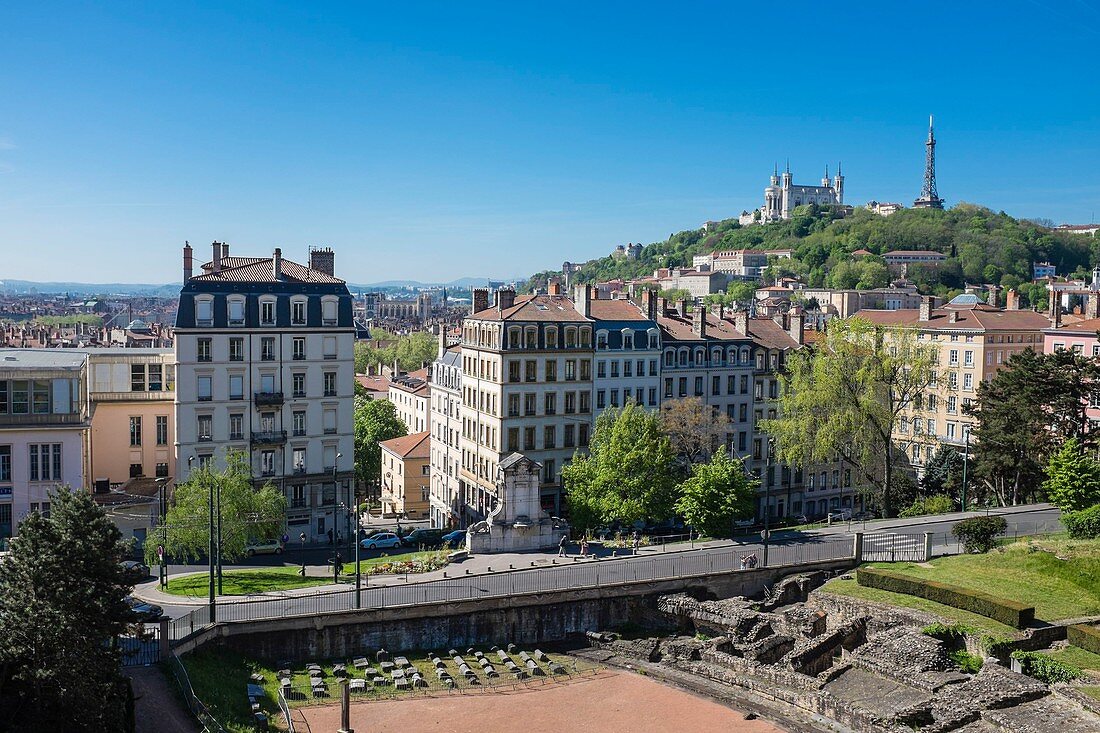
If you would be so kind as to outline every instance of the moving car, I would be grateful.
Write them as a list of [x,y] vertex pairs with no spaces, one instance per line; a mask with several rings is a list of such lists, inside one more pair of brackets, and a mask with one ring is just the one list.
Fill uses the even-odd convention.
[[148,622],[159,620],[164,615],[163,610],[160,606],[146,602],[133,596],[127,596],[126,601],[132,613],[137,621]]
[[281,554],[284,548],[282,542],[278,539],[271,539],[269,540],[255,540],[248,543],[245,548],[246,554],[250,557],[260,554]]
[[143,581],[150,576],[150,568],[143,563],[133,560],[127,560],[120,563],[123,572],[128,581],[135,584]]
[[466,530],[456,530],[449,533],[445,534],[440,538],[442,546],[446,548],[457,548],[465,546],[466,534]]
[[411,547],[425,547],[432,548],[440,546],[444,532],[439,529],[421,528],[417,528],[402,538],[402,544]]
[[396,548],[402,546],[401,538],[396,534],[392,532],[380,532],[361,541],[360,546],[365,549]]

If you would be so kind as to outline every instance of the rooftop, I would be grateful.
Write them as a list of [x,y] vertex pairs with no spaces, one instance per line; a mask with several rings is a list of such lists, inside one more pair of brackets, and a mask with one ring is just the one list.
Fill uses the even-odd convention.
[[516,297],[513,307],[502,310],[495,306],[473,313],[469,318],[482,320],[509,321],[585,322],[587,320],[575,309],[571,299],[562,295],[527,295]]
[[380,442],[379,444],[382,448],[403,458],[428,458],[430,454],[430,431],[425,431]]
[[289,281],[307,283],[330,284],[343,284],[344,281],[287,259],[280,257],[280,271],[281,277],[277,279],[274,274],[273,257],[259,258],[237,257],[222,258],[220,272],[214,273],[212,261],[202,265],[203,274],[193,276],[189,282],[231,282],[272,283]]
[[86,350],[68,349],[17,349],[5,348],[0,350],[0,367],[13,368],[34,368],[67,369],[80,370],[86,362],[87,356]]

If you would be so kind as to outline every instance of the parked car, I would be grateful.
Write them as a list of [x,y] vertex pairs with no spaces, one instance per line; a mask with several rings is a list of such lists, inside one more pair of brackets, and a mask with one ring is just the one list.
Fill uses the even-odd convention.
[[464,546],[466,538],[466,530],[456,530],[443,535],[440,539],[442,547],[447,548],[459,548]]
[[121,561],[120,565],[127,580],[132,583],[142,582],[151,575],[150,568],[142,562],[131,560]]
[[251,541],[246,545],[245,550],[246,554],[250,557],[260,554],[281,554],[284,548],[282,542],[278,539],[272,539],[268,540],[257,540]]
[[851,519],[858,521],[864,521],[874,519],[878,516],[872,511],[863,511],[853,515]]
[[444,533],[441,529],[417,528],[402,538],[402,544],[411,547],[423,547],[432,548],[440,546]]
[[842,510],[830,512],[829,515],[831,521],[845,521],[853,519],[852,511],[849,509],[842,509]]
[[402,546],[401,538],[396,534],[392,532],[380,532],[361,541],[360,545],[364,549],[396,548]]
[[146,602],[133,596],[128,596],[126,600],[131,612],[134,616],[135,620],[145,622],[157,621],[164,615],[163,610],[160,606]]

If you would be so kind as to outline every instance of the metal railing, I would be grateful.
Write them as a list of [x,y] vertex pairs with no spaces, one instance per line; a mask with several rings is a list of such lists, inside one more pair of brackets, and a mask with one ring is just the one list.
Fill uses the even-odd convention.
[[212,714],[209,709],[195,694],[185,667],[177,655],[171,654],[169,660],[169,664],[186,703],[190,711],[203,726],[208,733],[228,733],[225,729]]
[[[468,574],[428,581],[363,587],[360,592],[362,610],[369,610],[527,595],[690,578],[741,570],[741,557],[755,553],[761,567],[765,567],[763,548],[759,543],[728,547],[677,551],[585,561],[568,560],[548,566],[524,569],[511,569],[506,565],[478,574]],[[316,593],[250,600],[217,605],[218,622],[250,621],[352,611],[356,610],[354,587],[346,589]],[[791,566],[813,562],[853,559],[853,540],[846,535],[810,539],[771,542],[766,567]],[[170,640],[176,644],[209,625],[209,607],[204,605],[170,622]],[[447,573],[464,572],[460,566],[450,566]]]
[[[999,539],[1006,543],[1013,542],[1029,537],[1042,536],[1060,533],[1066,531],[1058,517],[1046,519],[1032,520],[1008,521],[1005,532],[1000,535]],[[965,549],[960,541],[949,531],[932,533],[933,556],[963,554]]]
[[291,712],[282,687],[280,686],[277,696],[277,703],[281,712],[284,717],[285,722],[288,733],[295,733],[295,728]]

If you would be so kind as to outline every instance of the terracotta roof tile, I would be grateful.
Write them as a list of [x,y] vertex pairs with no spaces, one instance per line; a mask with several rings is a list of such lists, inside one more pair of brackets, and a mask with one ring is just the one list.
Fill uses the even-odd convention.
[[479,320],[512,321],[583,322],[588,321],[576,311],[570,298],[560,295],[530,295],[526,296],[517,296],[514,306],[502,311],[495,306],[472,314],[470,318]]
[[203,264],[204,274],[193,277],[191,281],[208,282],[281,282],[286,280],[311,283],[332,284],[343,284],[344,281],[321,272],[283,258],[280,270],[282,278],[278,280],[274,277],[272,258],[249,258],[231,257],[222,262],[222,269],[217,273],[212,272],[212,263]]
[[380,442],[379,445],[386,450],[406,459],[411,458],[430,458],[430,431],[424,431]]

